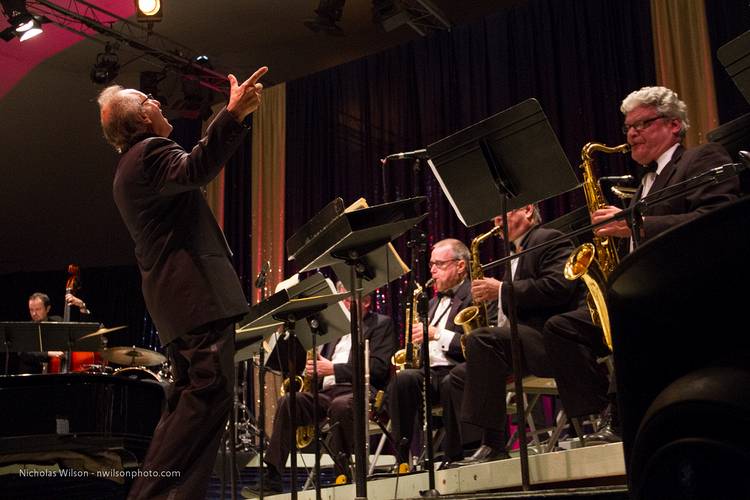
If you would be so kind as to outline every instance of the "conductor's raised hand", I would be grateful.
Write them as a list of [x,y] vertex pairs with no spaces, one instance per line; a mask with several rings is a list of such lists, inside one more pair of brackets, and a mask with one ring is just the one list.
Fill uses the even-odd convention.
[[237,121],[242,121],[259,107],[261,100],[261,94],[263,86],[259,81],[262,76],[268,71],[268,67],[264,66],[254,72],[247,80],[240,84],[233,74],[229,74],[228,78],[230,85],[230,95],[227,110]]

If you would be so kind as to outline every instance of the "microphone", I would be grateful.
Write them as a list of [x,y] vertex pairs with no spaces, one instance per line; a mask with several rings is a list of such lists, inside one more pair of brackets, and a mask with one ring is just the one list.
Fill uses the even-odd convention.
[[263,263],[262,268],[257,277],[254,284],[255,288],[262,288],[265,286],[266,280],[267,275],[270,270],[270,261],[268,260]]
[[420,149],[411,151],[392,154],[387,156],[385,160],[417,159],[422,159],[429,158],[429,156],[426,149]]

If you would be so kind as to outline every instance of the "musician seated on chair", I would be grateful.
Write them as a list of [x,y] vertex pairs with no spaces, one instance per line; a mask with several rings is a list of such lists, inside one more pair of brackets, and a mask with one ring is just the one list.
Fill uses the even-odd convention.
[[[448,462],[464,464],[477,463],[507,458],[506,441],[506,381],[512,374],[512,367],[507,282],[490,278],[474,279],[471,284],[471,293],[476,301],[496,303],[498,307],[498,326],[477,328],[466,335],[466,361],[453,368],[442,384],[443,404],[443,417],[446,428],[444,448]],[[566,280],[563,275],[564,265],[574,246],[564,239],[512,260],[513,282],[517,314],[519,339],[521,343],[523,373],[546,377],[551,376],[541,337],[541,330],[547,318],[557,313],[574,309],[583,299],[583,288],[579,283]],[[540,227],[540,215],[536,205],[527,205],[508,212],[508,234],[515,252],[547,242],[561,235],[559,231]],[[482,428],[482,444],[471,457],[463,460],[458,423],[462,422]],[[493,220],[496,226],[502,225],[502,217],[498,216]]]
[[[433,404],[438,405],[440,384],[452,367],[463,360],[460,338],[463,333],[462,328],[453,322],[457,313],[472,303],[471,283],[468,278],[470,261],[469,249],[458,239],[444,239],[435,244],[431,252],[429,267],[437,295],[429,300],[428,322],[430,373],[430,388]],[[400,461],[405,462],[408,458],[417,419],[422,417],[423,388],[424,374],[423,369],[407,368],[397,372],[390,382],[387,392],[387,408],[390,416],[394,440],[397,446],[396,452]],[[412,340],[415,345],[422,345],[424,335],[422,324],[418,322],[412,325]]]
[[[43,373],[46,365],[50,362],[52,357],[59,365],[59,358],[65,354],[61,351],[50,351],[46,353],[40,352],[33,352],[19,353],[17,359],[17,363],[9,362],[8,373]],[[40,292],[35,292],[28,298],[28,305],[30,320],[37,323],[42,322],[58,322],[63,321],[63,317],[56,315],[50,315],[51,309],[51,302],[50,298],[47,294]],[[77,307],[80,312],[82,318],[86,318],[90,314],[84,302],[79,298],[69,293],[65,296],[66,304]]]
[[[681,145],[689,125],[686,105],[673,90],[658,86],[642,88],[628,95],[623,101],[620,109],[624,116],[623,131],[631,148],[631,156],[642,173],[641,186],[630,203],[636,202],[647,195],[676,184],[708,170],[730,162],[730,158],[722,146],[716,143],[708,143],[688,149]],[[588,307],[583,306],[575,311],[551,318],[544,327],[544,340],[554,371],[560,397],[569,417],[582,417],[603,412],[599,431],[585,438],[583,442],[591,444],[619,441],[619,433],[615,400],[615,383],[614,376],[607,380],[606,370],[598,366],[597,359],[609,354],[601,328],[593,324]],[[645,216],[640,233],[643,242],[680,223],[685,222],[737,198],[740,184],[736,176],[717,183],[710,183],[661,203],[654,204]],[[623,219],[599,227],[595,234],[600,237],[631,238],[631,229]],[[604,221],[621,210],[617,207],[608,206],[595,210],[590,216],[593,223]]]
[[[319,383],[318,404],[318,415],[321,420],[328,418],[330,431],[329,445],[339,474],[351,475],[345,466],[354,450],[353,401],[352,383],[353,377],[351,353],[352,342],[351,335],[347,334],[339,339],[324,345],[317,357],[317,370]],[[371,395],[385,387],[390,373],[388,360],[396,349],[396,339],[392,320],[386,316],[370,311],[372,295],[363,296],[360,306],[363,313],[363,337],[369,340],[369,358]],[[268,452],[265,456],[267,474],[264,478],[264,489],[268,492],[282,492],[281,474],[292,447],[289,441],[290,423],[289,395],[285,394],[278,402],[275,414]],[[296,426],[308,426],[313,424],[313,412],[314,396],[312,392],[297,392],[296,397]],[[308,358],[304,375],[312,378],[313,360]],[[249,493],[257,493],[260,488],[258,483],[248,487]],[[345,292],[343,285],[338,283],[338,292]],[[352,301],[346,298],[344,302],[348,309]],[[342,455],[346,457],[343,462],[339,459]]]

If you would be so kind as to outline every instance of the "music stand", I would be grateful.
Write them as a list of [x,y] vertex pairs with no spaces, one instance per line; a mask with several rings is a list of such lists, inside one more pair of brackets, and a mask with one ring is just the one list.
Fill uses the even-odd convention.
[[507,109],[428,146],[429,164],[441,187],[462,223],[468,227],[484,222],[497,215],[497,206],[486,201],[494,199],[507,198],[507,211],[546,199],[577,187],[579,182],[537,100],[530,99]]
[[724,67],[728,74],[744,97],[746,101],[750,103],[750,30],[746,32],[722,46],[717,51],[717,57]]
[[[741,160],[739,156],[739,151],[748,149],[750,146],[750,112],[724,124],[706,134],[709,141],[721,144],[729,153],[732,158],[736,160]],[[746,171],[740,174],[741,191],[744,193],[750,192],[750,174]]]
[[86,335],[99,329],[99,323],[91,322],[0,322],[0,339],[5,351],[20,352],[66,351],[66,360],[61,370],[64,373],[68,371],[72,350],[91,351],[99,351],[103,348],[101,336],[97,336],[81,339]]
[[[367,496],[366,478],[367,466],[365,402],[364,397],[364,348],[360,307],[364,280],[367,276],[370,280],[369,286],[374,289],[387,283],[379,283],[374,279],[378,276],[362,257],[371,255],[376,260],[379,255],[388,256],[376,250],[397,238],[427,216],[419,207],[426,201],[426,197],[417,197],[338,214],[331,220],[322,220],[318,215],[312,220],[316,228],[303,227],[297,234],[306,234],[306,239],[291,238],[287,242],[288,260],[296,260],[302,271],[343,262],[349,267],[349,283],[353,285],[353,299],[350,307],[351,319],[354,425],[356,498],[363,498]],[[387,267],[384,263],[378,267]]]
[[[321,291],[321,283],[322,275],[317,274],[312,277],[288,289],[281,290],[262,302],[252,307],[246,316],[244,327],[249,328],[259,325],[267,326],[273,322],[282,322],[285,328],[289,333],[289,372],[292,377],[296,374],[296,350],[294,346],[297,335],[297,326],[302,324],[305,319],[348,297],[349,293],[337,294],[309,295],[314,292]],[[296,396],[297,388],[294,383],[290,383],[289,393],[290,419],[291,471],[291,494],[293,499],[297,498],[296,484],[297,480],[296,473]],[[315,336],[311,330],[300,329],[300,335],[311,335],[304,342],[315,346]],[[313,373],[313,389],[317,391],[317,373]],[[318,439],[317,420],[316,422],[316,443]],[[319,491],[319,480],[316,487]]]
[[[537,100],[529,99],[477,123],[427,147],[431,168],[459,218],[468,227],[483,222],[497,215],[498,205],[503,218],[505,252],[510,255],[508,231],[507,211],[551,197],[574,188],[578,185],[578,180]],[[518,334],[515,298],[510,260],[507,260],[504,284],[507,288],[513,371],[516,394],[523,394],[520,360],[521,350]],[[522,482],[524,490],[529,490],[528,453],[524,426],[519,424],[519,436]],[[524,422],[523,398],[517,398],[517,422]],[[497,206],[491,200],[498,200]]]
[[[362,296],[367,295],[374,291],[384,283],[389,283],[409,272],[409,268],[400,257],[391,243],[377,249],[362,257],[364,266],[372,272],[372,276],[366,274],[362,290]],[[355,283],[350,282],[349,270],[347,264],[343,262],[338,262],[330,266],[347,290],[354,290]],[[364,198],[360,198],[357,202],[346,209],[346,211],[369,208]]]

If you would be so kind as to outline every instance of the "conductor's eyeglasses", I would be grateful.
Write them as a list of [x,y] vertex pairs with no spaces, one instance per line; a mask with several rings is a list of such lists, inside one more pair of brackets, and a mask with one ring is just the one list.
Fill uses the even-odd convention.
[[145,95],[147,96],[141,101],[140,106],[143,106],[147,101],[151,100],[155,100],[154,96],[150,93]]

